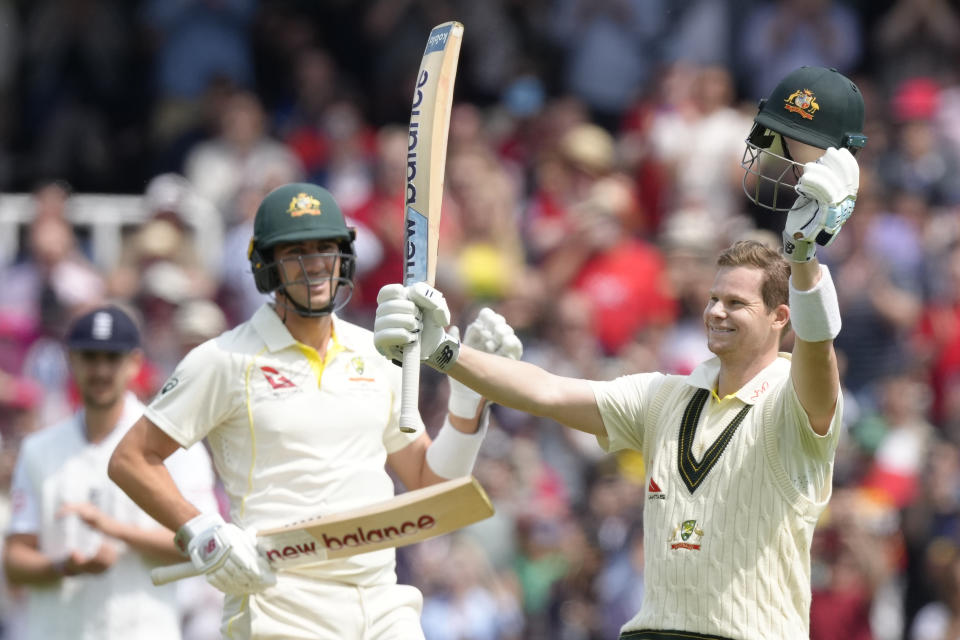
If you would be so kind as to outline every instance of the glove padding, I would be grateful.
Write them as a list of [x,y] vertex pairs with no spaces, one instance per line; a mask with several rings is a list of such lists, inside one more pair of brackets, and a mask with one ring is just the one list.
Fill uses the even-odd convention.
[[[488,308],[482,308],[475,320],[467,328],[464,335],[463,344],[478,350],[518,360],[522,356],[523,348],[521,342],[503,316]],[[453,378],[448,378],[450,386],[449,412],[457,417],[472,418],[476,415],[482,401],[481,395]],[[451,327],[450,332],[460,336],[457,327]]]
[[255,536],[231,523],[226,523],[219,514],[201,514],[184,525],[177,534],[177,545],[184,548],[195,568],[204,573],[209,583],[222,592],[232,595],[244,595],[263,591],[276,583],[276,577],[265,558],[258,552]]
[[380,353],[397,363],[402,361],[403,348],[419,339],[421,347],[421,360],[438,370],[445,371],[455,362],[459,354],[459,338],[447,332],[445,328],[450,323],[450,313],[446,302],[441,292],[422,281],[408,287],[398,284],[384,285],[378,294],[374,328],[374,344]]
[[816,254],[816,244],[827,246],[831,244],[843,225],[853,213],[859,184],[859,165],[849,149],[831,147],[815,162],[807,163],[795,189],[800,195],[788,214],[783,234],[784,252],[789,259],[796,262],[807,262]]

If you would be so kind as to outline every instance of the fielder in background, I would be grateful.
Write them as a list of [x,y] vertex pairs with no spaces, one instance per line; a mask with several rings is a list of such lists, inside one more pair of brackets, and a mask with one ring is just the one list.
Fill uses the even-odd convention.
[[[769,174],[745,161],[754,181],[760,176],[770,184],[756,191],[771,196],[775,192],[782,206],[789,206],[781,254],[753,241],[737,242],[723,252],[702,314],[709,348],[716,355],[687,376],[641,373],[605,382],[559,377],[525,362],[514,362],[479,352],[438,331],[432,323],[446,303],[437,290],[388,284],[380,292],[374,342],[382,352],[393,358],[407,343],[420,338],[423,356],[428,359],[439,349],[459,351],[444,368],[447,374],[491,400],[594,434],[608,451],[632,449],[643,453],[648,485],[644,508],[645,596],[640,611],[622,627],[621,638],[769,640],[809,638],[810,547],[816,521],[831,496],[833,461],[841,428],[842,399],[833,341],[841,328],[838,301],[829,271],[816,260],[816,246],[830,243],[852,212],[859,183],[859,168],[851,152],[863,145],[863,101],[855,85],[836,71],[803,67],[786,77],[760,109],[749,138],[749,158],[777,165],[776,175]],[[778,352],[784,335],[792,325],[796,337],[792,354]],[[783,205],[784,194],[799,193],[792,205]]]
[[[222,630],[224,637],[266,639],[423,638],[419,620],[423,597],[415,587],[397,584],[394,548],[273,572],[255,545],[254,532],[313,517],[335,514],[392,498],[395,489],[386,464],[409,490],[470,474],[487,425],[481,396],[460,385],[452,383],[448,417],[433,442],[420,423],[413,434],[399,431],[400,370],[374,350],[371,333],[336,316],[352,295],[355,266],[354,237],[331,193],[313,184],[295,183],[279,187],[265,197],[256,213],[249,257],[258,290],[276,295],[273,303],[262,306],[250,320],[189,352],[115,452],[110,463],[110,477],[149,513],[176,532],[176,542],[213,585],[226,593]],[[203,512],[180,494],[162,463],[178,447],[188,447],[206,437],[230,502],[230,524],[214,512]],[[522,346],[501,317],[487,311],[465,331],[464,342],[519,359]],[[446,326],[450,318],[440,310],[430,326]]]
[[[142,363],[138,330],[132,319],[116,306],[103,306],[74,321],[66,339],[71,372],[82,400],[82,409],[64,421],[28,436],[21,445],[12,480],[12,513],[4,548],[4,567],[8,581],[27,589],[26,638],[48,640],[100,639],[111,640],[180,638],[180,616],[175,585],[158,589],[150,582],[149,569],[178,557],[171,530],[163,528],[108,479],[106,466],[115,446],[143,412],[143,406],[127,388]],[[209,456],[201,445],[181,452],[168,463],[181,491],[206,508],[215,509],[214,478]]]

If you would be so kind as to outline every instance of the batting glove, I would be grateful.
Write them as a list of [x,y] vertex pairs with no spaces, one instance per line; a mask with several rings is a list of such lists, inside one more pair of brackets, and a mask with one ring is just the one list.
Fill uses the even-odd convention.
[[398,364],[402,361],[403,348],[419,339],[421,346],[421,359],[427,364],[440,371],[445,371],[458,359],[460,343],[458,337],[447,332],[445,328],[450,323],[450,313],[444,297],[438,290],[421,281],[408,287],[398,284],[385,285],[379,292],[374,327],[374,343],[379,352]]
[[787,258],[795,262],[807,262],[815,256],[816,245],[827,246],[832,243],[842,226],[853,214],[859,183],[859,167],[852,153],[846,148],[839,149],[831,147],[815,162],[807,163],[795,189],[800,195],[789,212],[783,234],[784,252]]
[[263,591],[276,583],[276,577],[265,558],[258,551],[254,535],[230,523],[226,523],[219,514],[201,514],[184,524],[176,534],[175,541],[178,547],[188,555],[195,568],[206,575],[208,582],[222,592],[232,595],[244,595]]
[[[523,350],[522,343],[504,317],[488,308],[483,308],[475,320],[466,328],[463,344],[478,350],[518,360],[522,355]],[[457,417],[472,418],[476,415],[482,401],[482,396],[453,378],[449,378],[450,387],[449,412]],[[456,327],[451,327],[451,333],[459,333]]]

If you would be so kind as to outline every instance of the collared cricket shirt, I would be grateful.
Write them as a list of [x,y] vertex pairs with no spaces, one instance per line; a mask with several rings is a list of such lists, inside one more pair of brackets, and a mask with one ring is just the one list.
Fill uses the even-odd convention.
[[[386,456],[403,448],[421,435],[422,423],[416,433],[405,434],[399,430],[401,370],[375,351],[371,332],[334,316],[333,335],[323,361],[315,350],[294,340],[271,306],[263,305],[249,321],[195,348],[183,359],[144,414],[181,445],[185,447],[207,437],[216,466],[230,500],[232,520],[243,528],[267,529],[314,517],[329,515],[390,499],[394,494],[394,484],[385,469]],[[373,584],[395,580],[393,549],[389,549],[293,569],[297,573],[359,584]]]
[[640,612],[622,628],[624,632],[645,629],[685,631],[754,640],[773,638],[796,640],[809,637],[810,577],[810,548],[815,524],[831,495],[833,460],[841,428],[842,396],[838,401],[829,432],[821,438],[812,429],[790,380],[790,354],[783,354],[735,393],[722,399],[715,395],[720,360],[709,359],[686,377],[644,373],[592,384],[607,434],[598,440],[610,451],[632,449],[643,452],[648,483],[644,508],[645,596]]

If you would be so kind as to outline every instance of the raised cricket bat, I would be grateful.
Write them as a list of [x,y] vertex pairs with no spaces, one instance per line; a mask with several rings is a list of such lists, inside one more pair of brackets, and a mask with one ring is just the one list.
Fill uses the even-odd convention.
[[[409,125],[404,217],[405,255],[403,282],[407,286],[420,281],[433,285],[435,280],[437,252],[448,134],[456,71],[464,27],[458,22],[447,22],[434,27],[429,35],[415,84]],[[400,429],[407,433],[415,431],[418,420],[420,346],[419,342],[405,348],[402,363],[402,381]]]
[[[408,545],[450,532],[491,516],[494,512],[491,501],[479,483],[472,476],[465,476],[401,494],[389,500],[346,512],[297,522],[277,528],[257,532],[257,545],[274,569],[284,569],[388,548]],[[201,574],[190,561],[156,568],[151,571],[152,583],[159,585]]]

